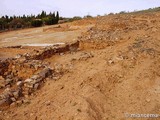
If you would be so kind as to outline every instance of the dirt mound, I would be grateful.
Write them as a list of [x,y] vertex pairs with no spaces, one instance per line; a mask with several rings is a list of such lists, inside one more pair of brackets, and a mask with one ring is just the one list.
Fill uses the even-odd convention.
[[95,18],[86,18],[84,19],[75,21],[71,23],[72,25],[77,26],[91,25],[93,24],[94,25],[95,24],[97,19]]
[[[42,64],[48,68],[52,68],[51,77],[44,78],[42,88],[28,96],[27,101],[22,100],[22,103],[16,103],[18,107],[12,105],[7,109],[1,109],[0,118],[2,119],[21,119],[28,120],[26,119],[37,120],[38,119],[57,120],[123,120],[131,114],[160,114],[160,97],[159,95],[160,91],[159,87],[160,83],[160,35],[159,37],[160,29],[160,15],[159,11],[154,13],[144,14],[128,14],[112,15],[96,18],[92,28],[89,28],[87,32],[85,32],[73,43],[58,47],[47,47],[24,56],[21,56],[29,60],[34,61],[35,59],[42,62]],[[33,72],[31,76],[26,77],[33,80],[33,75],[37,74],[48,75],[43,68],[38,71]],[[5,69],[0,73],[5,73],[9,69]],[[25,79],[27,82],[31,81],[30,85],[34,81]],[[0,79],[4,79],[6,77],[2,74],[3,77]],[[37,87],[34,83],[32,88]],[[82,27],[83,25],[83,20],[77,22],[82,22]],[[10,66],[8,64],[4,66]],[[89,22],[84,23],[85,25]],[[29,91],[33,89],[29,89]]]

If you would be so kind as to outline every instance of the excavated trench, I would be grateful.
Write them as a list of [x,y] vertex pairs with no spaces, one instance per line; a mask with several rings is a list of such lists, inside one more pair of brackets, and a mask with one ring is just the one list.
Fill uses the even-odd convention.
[[[3,106],[1,107],[12,105],[14,106],[24,102],[26,98],[34,92],[41,87],[46,80],[47,77],[50,77],[52,79],[61,78],[58,76],[63,76],[60,74],[63,74],[62,71],[57,71],[55,66],[47,62],[47,59],[50,58],[55,55],[60,55],[64,53],[69,53],[67,54],[73,53],[79,51],[84,51],[92,49],[93,50],[98,49],[102,49],[113,45],[117,43],[114,41],[96,41],[88,40],[84,41],[80,39],[78,42],[78,40],[74,42],[64,44],[49,46],[36,50],[32,51],[32,52],[21,55],[17,58],[8,59],[0,61],[0,107]],[[89,53],[82,52],[80,56],[82,57],[76,59],[84,59],[89,58],[94,56],[90,53]]]

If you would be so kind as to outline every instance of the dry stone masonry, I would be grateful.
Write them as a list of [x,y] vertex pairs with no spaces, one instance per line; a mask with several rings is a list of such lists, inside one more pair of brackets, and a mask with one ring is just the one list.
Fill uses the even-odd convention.
[[56,70],[53,69],[48,67],[48,63],[44,63],[42,60],[50,57],[56,54],[59,54],[67,52],[76,52],[79,47],[79,40],[75,42],[70,43],[63,45],[58,45],[54,46],[46,47],[38,51],[34,51],[30,54],[27,53],[23,55],[19,55],[19,57],[8,59],[1,61],[0,62],[0,106],[3,107],[10,105],[10,107],[19,105],[26,102],[26,98],[42,86],[42,85],[45,81],[47,77],[51,76],[54,79],[59,78],[57,75]]

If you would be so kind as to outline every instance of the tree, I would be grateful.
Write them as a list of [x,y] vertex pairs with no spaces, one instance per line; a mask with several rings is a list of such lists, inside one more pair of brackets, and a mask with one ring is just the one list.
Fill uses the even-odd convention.
[[25,13],[22,18],[22,19],[26,19]]
[[59,14],[57,11],[55,15],[55,12],[51,12],[48,14],[47,15],[45,11],[42,11],[40,14],[36,15],[37,16],[30,14],[32,15],[25,15],[25,14],[21,16],[15,16],[15,15],[11,17],[7,16],[7,15],[0,17],[0,30],[8,30],[12,29],[11,30],[19,28],[27,28],[32,26],[33,27],[39,27],[43,25],[45,23],[46,25],[50,25],[57,24],[60,19]]
[[10,17],[9,20],[10,23],[13,19],[13,17]]
[[56,23],[58,23],[59,19],[59,12],[57,10],[56,19]]
[[55,13],[56,12],[53,12],[52,17],[55,18],[56,18]]
[[44,11],[43,10],[40,16],[42,18],[46,17],[46,12]]

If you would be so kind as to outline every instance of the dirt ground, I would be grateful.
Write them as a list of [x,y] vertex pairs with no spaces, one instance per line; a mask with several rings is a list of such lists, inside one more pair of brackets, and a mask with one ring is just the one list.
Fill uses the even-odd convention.
[[[50,45],[57,43],[65,43],[73,41],[79,36],[80,36],[82,32],[84,32],[90,28],[91,27],[92,27],[95,22],[95,20],[83,20],[79,22],[74,23],[76,22],[57,25],[41,27],[39,28],[32,28],[14,31],[7,32],[3,33],[0,33],[0,59],[4,59],[14,57],[16,56],[16,54],[28,53],[34,50],[35,48],[36,50],[38,49],[46,46],[47,44]],[[23,49],[15,48],[11,48],[14,46],[20,46],[21,44],[22,48]],[[4,47],[11,47],[10,49],[6,48]],[[36,47],[36,45],[39,46],[41,47]],[[76,24],[78,23],[78,25]]]
[[[1,58],[12,57],[17,53],[24,53],[32,51],[34,49],[39,49],[36,47],[27,47],[23,44],[43,43],[70,42],[70,41],[79,40],[80,44],[78,51],[74,52],[69,52],[61,54],[57,54],[43,60],[45,62],[49,62],[50,68],[57,66],[64,74],[57,80],[53,80],[48,78],[43,87],[29,97],[30,102],[27,104],[23,104],[17,107],[11,107],[6,110],[2,110],[0,113],[0,119],[5,120],[86,120],[131,120],[135,118],[126,118],[125,114],[160,114],[160,33],[160,12],[155,13],[137,14],[132,14],[112,15],[95,18],[89,21],[85,20],[64,24],[59,26],[55,26],[38,28],[15,31],[0,34],[0,46],[2,47],[0,53]],[[16,45],[24,45],[24,48],[2,48],[8,46],[12,46]],[[140,120],[160,119],[158,118],[137,118]]]

